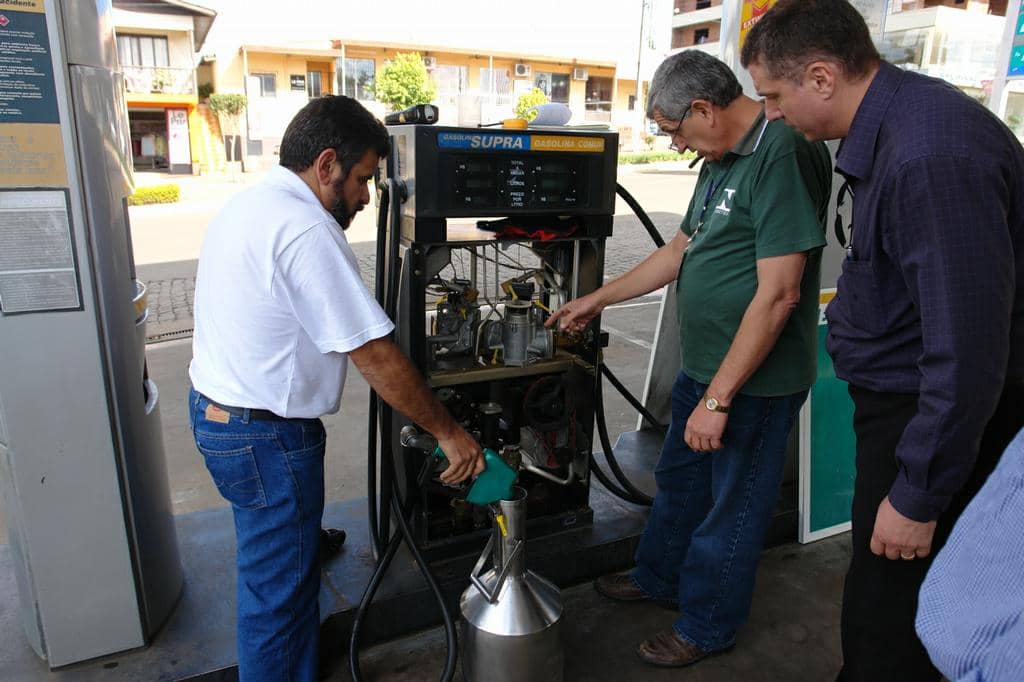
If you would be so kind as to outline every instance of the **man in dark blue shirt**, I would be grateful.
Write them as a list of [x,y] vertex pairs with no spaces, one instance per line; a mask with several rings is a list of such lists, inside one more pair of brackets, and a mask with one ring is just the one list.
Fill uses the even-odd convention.
[[855,406],[854,427],[857,437],[857,470],[853,506],[853,552],[844,595],[842,623],[844,663],[840,680],[917,680],[939,678],[913,630],[918,589],[930,563],[929,555],[942,545],[963,508],[985,480],[1007,443],[1024,423],[1024,150],[1010,131],[990,112],[946,83],[897,68],[880,60],[861,15],[845,0],[780,0],[750,31],[741,56],[773,118],[781,118],[813,140],[843,138],[836,163],[855,199],[846,257],[835,298],[825,313],[829,323],[828,347],[838,376],[848,381]]

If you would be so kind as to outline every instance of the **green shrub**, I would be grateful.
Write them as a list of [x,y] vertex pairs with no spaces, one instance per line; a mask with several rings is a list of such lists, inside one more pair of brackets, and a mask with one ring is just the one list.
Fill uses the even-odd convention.
[[173,203],[179,201],[180,197],[180,189],[178,185],[174,184],[164,184],[141,187],[137,188],[133,194],[128,198],[128,204],[133,206],[137,205],[167,203]]
[[664,161],[692,160],[697,155],[692,151],[688,151],[681,155],[673,151],[644,151],[640,152],[620,152],[618,159],[618,164],[643,164]]
[[514,112],[518,118],[524,119],[531,122],[537,115],[537,110],[531,111],[529,110],[536,106],[547,103],[551,100],[540,88],[534,88],[520,96],[514,107]]
[[431,103],[436,95],[436,87],[429,75],[422,58],[418,51],[409,53],[396,53],[393,59],[386,62],[378,74],[373,89],[376,99],[390,106],[395,112],[419,104]]
[[203,83],[198,86],[197,91],[198,99],[203,100],[208,98],[214,91],[214,87],[212,83]]

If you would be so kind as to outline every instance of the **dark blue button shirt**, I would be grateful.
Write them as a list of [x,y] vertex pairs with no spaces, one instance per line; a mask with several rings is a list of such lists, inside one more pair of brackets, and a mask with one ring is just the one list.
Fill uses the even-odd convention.
[[920,394],[918,412],[904,431],[896,452],[900,472],[889,493],[890,502],[905,516],[921,521],[936,519],[968,477],[978,451],[981,436],[1006,383],[1024,381],[1024,150],[1010,131],[986,109],[946,83],[882,63],[837,154],[837,170],[847,178],[854,193],[851,247],[837,286],[837,295],[826,311],[829,324],[828,346],[838,377],[868,390]]

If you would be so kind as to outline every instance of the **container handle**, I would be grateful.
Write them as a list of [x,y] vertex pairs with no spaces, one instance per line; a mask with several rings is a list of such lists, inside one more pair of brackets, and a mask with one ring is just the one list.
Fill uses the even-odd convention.
[[477,561],[470,576],[471,582],[490,604],[495,604],[514,561],[522,551],[523,541],[518,539],[514,545],[510,556],[505,560],[492,590],[489,590],[480,577],[484,565],[494,545],[496,534],[492,532],[481,555]]

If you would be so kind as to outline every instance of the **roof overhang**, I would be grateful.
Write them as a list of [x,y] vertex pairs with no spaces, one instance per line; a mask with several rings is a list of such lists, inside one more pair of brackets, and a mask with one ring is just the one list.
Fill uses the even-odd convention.
[[310,46],[304,47],[299,44],[291,45],[275,45],[245,44],[239,49],[249,53],[257,53],[287,55],[301,56],[306,57],[339,58],[342,56],[342,50],[323,47],[319,48]]
[[352,48],[387,49],[406,52],[462,54],[484,58],[510,59],[520,61],[540,62],[612,68],[616,68],[618,64],[614,61],[584,58],[576,58],[565,55],[550,55],[515,52],[468,47],[456,47],[425,44],[378,42],[362,40],[348,40],[340,39],[331,42],[339,47]]
[[160,14],[183,15],[191,16],[193,21],[193,50],[198,53],[202,48],[213,22],[217,15],[215,10],[182,0],[113,0],[112,5],[119,9],[132,12]]

